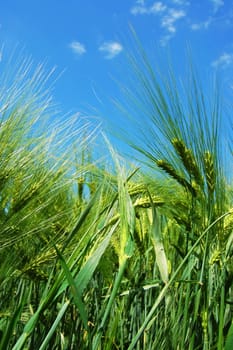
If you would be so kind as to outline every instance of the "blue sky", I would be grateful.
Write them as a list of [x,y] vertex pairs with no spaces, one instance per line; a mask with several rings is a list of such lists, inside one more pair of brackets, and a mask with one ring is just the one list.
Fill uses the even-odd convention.
[[220,73],[227,93],[231,96],[233,91],[233,0],[165,0],[161,1],[145,0],[27,0],[8,0],[0,2],[0,58],[2,63],[7,56],[7,52],[16,46],[24,48],[25,54],[31,55],[35,63],[45,61],[48,69],[57,66],[57,73],[64,72],[55,84],[54,96],[64,112],[82,112],[105,119],[120,118],[119,112],[114,109],[111,100],[118,97],[119,91],[116,81],[120,81],[123,85],[128,83],[129,69],[126,53],[131,50],[132,42],[129,25],[133,26],[145,48],[156,56],[157,51],[162,55],[166,55],[169,49],[177,75],[183,75],[187,44],[191,46],[195,62],[200,72],[209,75],[217,69]]

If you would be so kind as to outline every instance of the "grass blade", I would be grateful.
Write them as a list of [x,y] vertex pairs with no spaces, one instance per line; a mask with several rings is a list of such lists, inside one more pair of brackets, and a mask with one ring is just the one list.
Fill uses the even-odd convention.
[[70,301],[66,301],[60,310],[53,324],[49,330],[47,335],[40,347],[39,350],[45,350],[51,338],[60,322],[70,303]]
[[225,213],[218,218],[210,225],[207,228],[200,236],[192,247],[187,254],[181,263],[171,277],[169,281],[164,287],[157,298],[149,313],[148,314],[139,330],[135,336],[132,340],[128,348],[128,350],[133,350],[139,339],[142,335],[146,327],[152,318],[158,306],[161,302],[165,296],[175,279],[181,269],[193,252],[203,238],[209,231],[215,225],[221,220],[225,217],[231,214],[232,214],[232,210],[230,211]]
[[87,313],[85,309],[85,307],[82,301],[80,290],[79,290],[77,282],[75,282],[75,281],[71,273],[71,272],[58,248],[57,248],[55,244],[55,247],[59,260],[68,282],[71,289],[72,297],[73,295],[74,302],[76,306],[79,311],[82,321],[86,330],[88,329],[88,320]]
[[232,350],[233,348],[233,321],[232,323],[227,334],[226,339],[224,350]]

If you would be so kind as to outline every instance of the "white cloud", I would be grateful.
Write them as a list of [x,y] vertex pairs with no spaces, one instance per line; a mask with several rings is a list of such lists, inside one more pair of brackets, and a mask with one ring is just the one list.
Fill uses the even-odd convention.
[[[146,7],[144,3],[145,2],[136,2],[137,5],[132,8],[131,9],[131,13],[134,15],[145,14],[149,15],[150,14],[159,15],[161,19],[161,27],[165,28],[169,33],[175,33],[176,31],[175,22],[177,22],[181,18],[186,16],[186,12],[183,9],[179,8],[169,8],[161,1],[156,1],[158,2],[154,2],[152,6]],[[173,0],[173,2],[177,5],[186,5],[189,3],[185,0]]]
[[123,49],[122,45],[118,42],[114,41],[108,41],[110,42],[105,42],[99,47],[99,51],[103,52],[105,56],[106,59],[111,59],[118,55]]
[[162,27],[166,28],[166,30],[170,33],[175,33],[176,31],[175,23],[182,18],[186,16],[186,12],[183,10],[169,9],[168,13],[163,17],[162,16],[161,25]]
[[135,2],[135,6],[131,8],[131,13],[134,15],[155,15],[159,17],[160,27],[164,29],[164,34],[161,38],[160,42],[163,46],[173,37],[176,32],[176,23],[183,18],[186,17],[186,12],[184,9],[185,6],[189,6],[190,2],[187,0],[170,0],[171,3],[173,3],[173,7],[166,5],[165,1],[155,1],[152,5],[148,6],[145,5],[145,1],[139,0]]
[[167,44],[173,36],[171,33],[170,34],[164,35],[160,40],[160,45],[162,46],[166,46]]
[[197,31],[203,29],[208,29],[211,24],[213,19],[211,17],[205,21],[191,24],[190,28],[192,29],[190,30]]
[[167,6],[165,5],[161,2],[155,2],[149,9],[150,12],[153,13],[160,13],[166,10]]
[[137,1],[135,6],[131,8],[131,13],[134,15],[145,14],[149,15],[150,14],[157,14],[162,12],[166,10],[167,8],[167,6],[160,1],[154,2],[151,6],[147,7],[145,5],[144,1],[140,1],[140,2]]
[[215,68],[225,68],[230,65],[233,64],[233,53],[228,53],[224,52],[219,58],[214,61],[213,61],[211,65]]
[[80,55],[84,55],[82,54],[86,53],[86,49],[84,45],[77,41],[72,41],[74,42],[71,42],[69,46],[75,54]]
[[224,6],[224,1],[222,0],[209,0],[212,2],[214,9],[215,14],[219,9],[220,7]]
[[172,0],[173,3],[179,5],[185,5],[186,6],[190,4],[190,2],[185,0]]
[[132,7],[130,11],[133,15],[144,14],[148,14],[148,9],[143,5],[138,5],[134,6],[133,9]]

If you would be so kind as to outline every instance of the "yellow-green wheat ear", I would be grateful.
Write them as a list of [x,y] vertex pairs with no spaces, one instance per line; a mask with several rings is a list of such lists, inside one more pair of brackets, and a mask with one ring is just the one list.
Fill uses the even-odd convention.
[[187,148],[183,140],[176,138],[172,139],[172,143],[183,164],[189,175],[193,177],[193,178],[196,182],[202,189],[203,186],[203,178],[201,174],[200,170],[197,164],[197,162],[191,149]]
[[216,181],[216,177],[214,167],[214,163],[212,154],[208,151],[207,150],[204,154],[204,165],[206,181],[207,186],[208,190],[209,193],[213,193],[215,189]]
[[179,175],[172,165],[166,161],[164,160],[157,160],[156,165],[163,170],[174,179],[181,185],[186,189],[187,189],[195,198],[197,194],[195,189],[186,179]]

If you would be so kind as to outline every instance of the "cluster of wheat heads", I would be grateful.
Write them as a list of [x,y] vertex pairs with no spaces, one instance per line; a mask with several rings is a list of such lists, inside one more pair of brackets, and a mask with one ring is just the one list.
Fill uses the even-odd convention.
[[[229,151],[223,144],[222,123],[227,123],[221,104],[221,97],[216,80],[208,92],[204,91],[192,65],[188,68],[188,81],[180,83],[175,77],[171,69],[167,69],[167,74],[162,74],[154,67],[141,47],[138,55],[130,57],[134,68],[134,86],[133,93],[128,90],[128,100],[135,108],[130,110],[135,116],[134,123],[137,127],[136,138],[126,135],[130,143],[143,157],[144,161],[163,183],[159,193],[163,192],[169,180],[171,188],[175,185],[176,189],[159,211],[167,226],[163,228],[163,247],[170,265],[171,273],[167,283],[152,308],[150,316],[146,317],[136,337],[128,348],[132,349],[143,335],[150,320],[157,315],[160,309],[162,296],[165,303],[166,317],[163,318],[164,325],[157,328],[156,346],[167,349],[171,348],[178,349],[223,349],[226,338],[226,348],[230,348],[232,333],[232,258],[229,248],[232,242],[232,194],[227,181],[229,177],[225,170],[224,157],[231,163],[232,159]],[[135,90],[135,79],[139,84]],[[152,178],[148,184],[154,183]],[[161,222],[157,218],[157,226]],[[166,304],[166,297],[170,300]],[[166,267],[167,263],[162,264]]]
[[178,89],[175,78],[171,75],[163,83],[145,57],[141,60],[132,61],[141,90],[138,96],[129,96],[145,119],[136,141],[127,139],[144,157],[151,170],[147,172],[131,165],[117,154],[109,142],[105,140],[112,161],[109,167],[91,158],[90,153],[93,126],[80,124],[75,118],[55,125],[48,132],[48,124],[42,125],[46,114],[51,112],[48,95],[43,90],[41,67],[32,75],[26,62],[9,87],[1,89],[0,218],[0,350],[62,349],[66,350],[85,349],[153,349],[231,349],[233,328],[232,253],[233,231],[232,188],[226,181],[222,160],[219,96],[215,93],[207,106],[198,81],[193,76],[187,95]]

